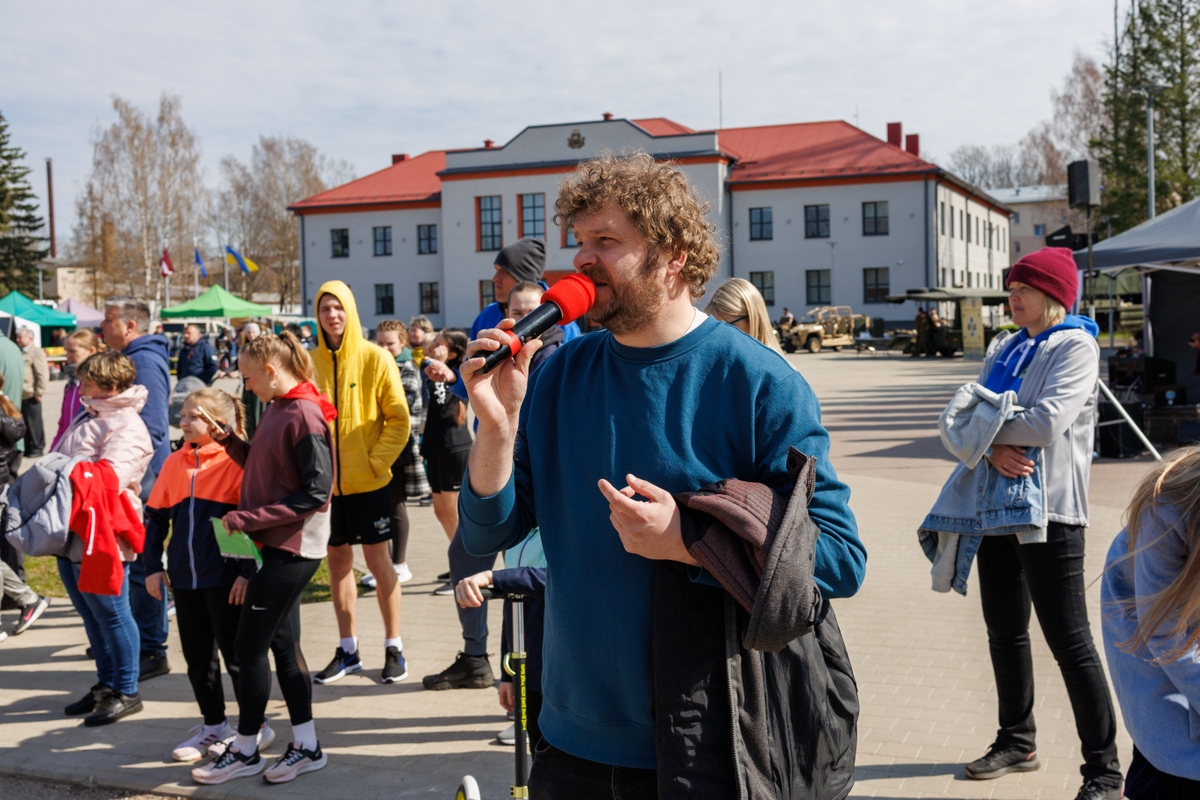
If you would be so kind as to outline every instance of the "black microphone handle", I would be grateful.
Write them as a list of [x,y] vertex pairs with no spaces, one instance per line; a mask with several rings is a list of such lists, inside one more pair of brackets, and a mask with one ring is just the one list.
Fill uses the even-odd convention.
[[[517,321],[511,331],[523,345],[531,339],[536,338],[549,329],[562,318],[562,313],[558,306],[552,302],[545,302],[521,319]],[[479,374],[485,374],[512,357],[512,348],[506,344],[486,356],[484,364],[479,370]]]

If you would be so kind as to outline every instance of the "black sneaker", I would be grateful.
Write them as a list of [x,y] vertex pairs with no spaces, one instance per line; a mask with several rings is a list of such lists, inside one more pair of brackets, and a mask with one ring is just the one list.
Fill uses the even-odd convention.
[[327,684],[341,679],[346,675],[361,672],[363,668],[359,652],[349,655],[339,646],[336,650],[334,657],[325,669],[313,676],[314,683]]
[[111,724],[126,716],[141,712],[143,708],[143,704],[139,694],[129,696],[111,690],[97,702],[95,711],[84,720],[84,724],[91,727]]
[[495,679],[487,656],[468,656],[460,652],[451,666],[437,674],[424,677],[423,684],[426,689],[435,690],[443,690],[459,688],[493,688]]
[[394,683],[399,682],[408,677],[408,671],[406,663],[401,651],[397,648],[393,646],[388,646],[385,652],[385,665],[382,672],[382,679],[384,683]]
[[139,682],[143,682],[167,674],[171,671],[167,655],[147,654],[140,659]]
[[446,581],[439,586],[433,591],[433,595],[438,596],[454,596],[454,584],[448,581]]
[[109,687],[97,683],[80,699],[66,706],[65,711],[66,715],[71,716],[75,716],[92,713],[95,709],[99,701],[108,693],[112,691]]
[[450,580],[450,572],[447,571],[438,575],[436,578],[438,581],[447,582]]
[[47,597],[39,597],[37,601],[21,608],[19,618],[17,623],[13,630],[13,634],[17,635],[22,633],[30,627],[42,614],[50,604],[50,599]]
[[1098,778],[1086,779],[1077,795],[1075,800],[1120,800],[1122,796],[1121,784],[1119,780],[1113,786],[1113,779]]
[[966,765],[965,770],[965,777],[976,780],[987,780],[997,778],[1011,772],[1025,772],[1037,770],[1040,766],[1036,751],[1026,751],[1018,745],[1000,746],[994,743],[985,756]]

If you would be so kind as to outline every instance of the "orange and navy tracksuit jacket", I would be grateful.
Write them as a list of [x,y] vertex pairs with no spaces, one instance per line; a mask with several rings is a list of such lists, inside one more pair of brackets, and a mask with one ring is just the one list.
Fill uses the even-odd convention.
[[254,560],[224,558],[219,552],[211,520],[237,508],[244,471],[227,454],[223,445],[214,442],[198,447],[188,442],[169,456],[157,478],[146,508],[146,539],[143,557],[146,574],[162,573],[164,547],[166,543],[168,577],[173,589],[198,589],[228,588],[240,574],[250,578],[256,568]]

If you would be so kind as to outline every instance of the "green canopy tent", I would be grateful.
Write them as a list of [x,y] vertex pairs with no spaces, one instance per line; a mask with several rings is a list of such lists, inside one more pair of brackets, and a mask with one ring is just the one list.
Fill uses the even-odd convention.
[[207,291],[193,300],[161,310],[161,318],[207,317],[228,318],[243,318],[265,316],[271,314],[272,310],[269,306],[253,303],[242,299],[226,291],[222,286],[215,284]]
[[43,327],[76,327],[76,318],[74,314],[58,311],[52,308],[36,304],[29,298],[19,291],[14,291],[0,300],[0,310],[29,321]]

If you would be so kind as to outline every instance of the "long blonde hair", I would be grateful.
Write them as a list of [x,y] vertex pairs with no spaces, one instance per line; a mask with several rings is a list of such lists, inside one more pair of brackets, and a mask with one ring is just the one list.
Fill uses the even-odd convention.
[[240,436],[245,436],[245,411],[242,402],[237,398],[222,390],[210,387],[206,387],[191,392],[186,399],[195,403],[200,406],[220,422],[233,425],[236,433]]
[[314,366],[309,354],[292,332],[284,331],[281,335],[263,334],[246,344],[241,353],[242,356],[252,359],[263,365],[270,364],[285,371],[298,380],[312,382],[314,378]]
[[[7,416],[18,420],[22,418],[20,408],[10,400],[7,396],[0,391],[0,411]],[[2,374],[0,374],[0,390],[2,390],[5,384],[4,379]]]
[[1179,514],[1179,525],[1188,547],[1186,559],[1177,576],[1165,590],[1149,598],[1138,598],[1142,602],[1149,601],[1149,605],[1139,612],[1139,622],[1131,638],[1119,645],[1123,651],[1141,653],[1161,628],[1169,628],[1169,635],[1175,643],[1174,648],[1161,659],[1168,664],[1181,658],[1200,642],[1200,446],[1189,446],[1170,453],[1143,478],[1137,487],[1127,513],[1128,559],[1136,557],[1140,542],[1143,549],[1152,545],[1155,539],[1166,533],[1142,524],[1154,518],[1153,507],[1159,503],[1174,505]]
[[717,314],[732,319],[746,316],[750,335],[782,355],[782,350],[771,324],[764,300],[756,287],[747,280],[739,278],[731,278],[723,283],[714,293],[706,308],[706,313]]

